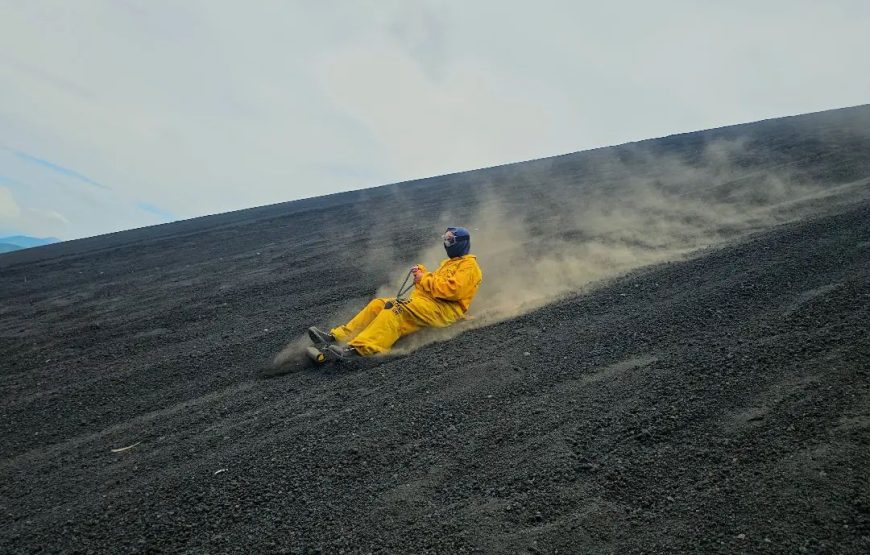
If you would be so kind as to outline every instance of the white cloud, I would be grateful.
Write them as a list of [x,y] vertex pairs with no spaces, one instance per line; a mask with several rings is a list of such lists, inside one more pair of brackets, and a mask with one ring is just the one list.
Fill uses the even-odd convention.
[[18,219],[21,214],[21,208],[16,202],[10,190],[5,187],[0,187],[0,226],[5,222],[11,222]]
[[552,127],[549,115],[529,100],[513,96],[490,70],[470,64],[456,64],[445,70],[442,79],[434,80],[415,59],[394,47],[384,46],[341,52],[324,62],[323,74],[325,88],[336,104],[367,127],[380,144],[385,146],[398,179],[426,176],[491,165],[530,157],[537,150],[528,145],[542,140]]
[[[151,222],[135,205],[143,202],[180,218],[549,155],[671,133],[867,102],[870,85],[864,54],[870,50],[868,6],[861,2],[788,2],[715,4],[665,0],[656,3],[546,2],[507,6],[501,2],[465,2],[255,3],[127,1],[55,2],[0,2],[0,145],[74,170],[112,189],[101,196],[31,172],[23,182],[44,191],[33,199],[14,189],[21,204],[43,211],[56,210],[54,191],[63,191],[68,238]],[[0,175],[26,171],[13,163],[0,166]]]
[[33,209],[20,206],[9,188],[0,186],[0,235],[23,234],[43,237],[63,235],[69,223],[68,219],[57,211]]

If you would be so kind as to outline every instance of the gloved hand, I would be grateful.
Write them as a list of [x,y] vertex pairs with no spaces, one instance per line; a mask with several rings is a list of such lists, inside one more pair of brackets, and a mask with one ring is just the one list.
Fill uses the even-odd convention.
[[425,272],[425,267],[421,264],[412,267],[411,270],[415,284],[419,282],[423,276]]

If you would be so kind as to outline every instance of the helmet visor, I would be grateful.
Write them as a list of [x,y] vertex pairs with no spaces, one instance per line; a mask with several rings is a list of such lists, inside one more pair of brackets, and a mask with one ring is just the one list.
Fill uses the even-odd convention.
[[446,249],[452,246],[459,242],[465,242],[469,241],[469,236],[461,232],[458,235],[455,231],[454,232],[455,228],[448,228],[446,232],[442,236],[443,243]]
[[458,241],[452,230],[447,230],[442,236],[443,243],[445,247],[453,246]]

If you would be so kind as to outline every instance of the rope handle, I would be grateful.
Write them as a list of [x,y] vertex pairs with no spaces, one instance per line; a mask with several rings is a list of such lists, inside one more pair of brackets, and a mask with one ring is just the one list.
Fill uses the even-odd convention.
[[396,301],[399,303],[406,303],[409,299],[403,297],[412,290],[415,284],[412,280],[409,285],[408,282],[411,277],[413,273],[413,269],[411,269],[406,276],[396,296]]

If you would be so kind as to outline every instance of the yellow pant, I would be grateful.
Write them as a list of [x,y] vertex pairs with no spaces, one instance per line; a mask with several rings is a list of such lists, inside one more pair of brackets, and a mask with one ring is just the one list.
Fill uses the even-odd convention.
[[[346,342],[363,356],[367,356],[388,351],[399,338],[418,330],[426,324],[408,310],[387,298],[377,298],[372,301],[352,319],[347,324],[331,329],[330,333],[339,341]],[[386,301],[392,301],[394,305],[389,309],[385,308]]]

